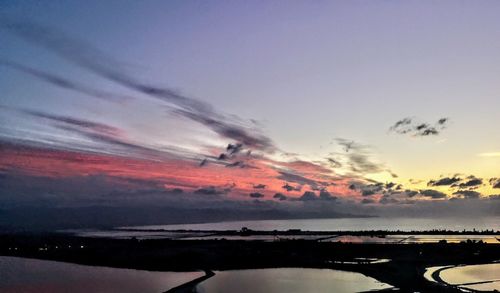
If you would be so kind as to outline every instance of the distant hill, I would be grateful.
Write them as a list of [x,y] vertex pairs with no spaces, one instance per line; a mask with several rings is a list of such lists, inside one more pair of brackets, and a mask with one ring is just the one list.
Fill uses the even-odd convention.
[[225,221],[279,219],[337,218],[370,217],[365,215],[357,215],[337,213],[326,213],[304,212],[299,213],[273,209],[252,210],[244,209],[182,209],[170,207],[111,207],[93,206],[91,207],[67,208],[50,208],[46,207],[36,208],[17,208],[0,210],[0,230],[6,231],[13,230],[25,230],[30,231],[78,228],[107,228],[119,226],[168,224],[195,223]]

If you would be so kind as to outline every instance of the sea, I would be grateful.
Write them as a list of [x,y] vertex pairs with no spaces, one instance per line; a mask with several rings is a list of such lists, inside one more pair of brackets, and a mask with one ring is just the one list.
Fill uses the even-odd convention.
[[319,219],[303,219],[269,220],[235,221],[207,223],[158,225],[138,226],[120,227],[118,228],[137,230],[176,230],[180,229],[191,230],[239,230],[244,227],[254,230],[265,231],[297,229],[304,231],[365,231],[369,230],[412,231],[434,230],[433,229],[458,231],[469,230],[489,230],[500,231],[500,216],[494,217],[472,217],[450,218],[384,218],[380,217],[362,218],[341,218]]

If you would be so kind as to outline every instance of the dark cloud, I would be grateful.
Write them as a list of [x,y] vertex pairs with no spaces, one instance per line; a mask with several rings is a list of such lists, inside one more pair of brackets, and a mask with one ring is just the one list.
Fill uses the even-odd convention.
[[426,190],[422,190],[419,192],[422,196],[429,197],[434,199],[438,199],[445,198],[448,196],[446,194],[436,190],[428,189]]
[[281,187],[284,189],[288,191],[293,191],[294,189],[295,188],[287,183],[286,183]]
[[451,185],[462,180],[461,178],[454,176],[456,177],[447,177],[441,178],[437,180],[431,180],[426,184],[429,186],[446,186]]
[[235,154],[239,152],[242,149],[243,145],[244,144],[238,143],[234,144],[228,144],[228,147],[227,145],[226,149],[230,154]]
[[245,166],[244,162],[240,161],[235,161],[237,162],[230,163],[225,166],[230,168],[233,167],[237,167],[244,168]]
[[254,187],[252,188],[257,189],[265,189],[267,186],[263,184],[257,184],[252,186]]
[[375,186],[380,187],[382,187],[383,192],[386,193],[399,193],[402,191],[403,187],[403,185],[402,184],[398,184],[394,182],[388,182],[384,184],[380,183],[376,183]]
[[251,193],[248,195],[252,198],[263,198],[264,196],[264,194],[256,192],[252,193]]
[[[121,65],[108,56],[84,42],[56,30],[33,23],[3,20],[2,27],[30,42],[48,49],[79,66],[88,70],[104,78],[163,102],[173,108],[175,113],[206,126],[222,137],[233,140],[249,147],[265,151],[274,151],[275,148],[271,139],[259,133],[255,129],[245,125],[242,121],[234,116],[229,116],[216,112],[210,104],[180,94],[168,88],[146,84],[125,73]],[[60,81],[63,85],[67,83]]]
[[314,201],[319,199],[314,192],[310,191],[305,191],[303,195],[300,197],[299,198],[300,201]]
[[372,184],[360,183],[358,182],[349,186],[350,189],[355,190],[359,190],[362,196],[369,196],[377,194],[385,194],[404,193],[402,190],[403,186],[401,184],[397,184],[393,182],[383,183],[379,182],[371,183]]
[[324,190],[321,190],[319,194],[319,199],[324,200],[337,200],[337,197],[331,195],[328,191]]
[[429,127],[427,128],[422,130],[418,132],[418,136],[422,136],[437,135],[439,134],[438,130],[437,130],[433,127]]
[[297,183],[301,185],[305,185],[306,184],[311,186],[312,187],[316,187],[323,182],[319,182],[315,180],[304,177],[304,176],[288,172],[282,171],[278,171],[280,175],[275,178],[283,180],[285,181]]
[[361,194],[363,195],[361,196],[368,196],[376,194],[376,191],[375,190],[365,189],[366,190],[362,190]]
[[393,198],[388,195],[385,195],[383,196],[379,199],[379,203],[382,204],[396,204],[400,202],[398,200]]
[[393,187],[397,187],[397,184],[393,182],[389,182],[385,184],[385,188],[388,189],[392,189]]
[[318,196],[316,193],[312,191],[305,191],[302,196],[301,196],[297,199],[296,200],[307,202],[314,201],[336,201],[337,197],[331,195],[328,191],[324,190],[321,190]]
[[302,187],[299,185],[300,186],[295,186],[295,187],[287,183],[286,183],[281,187],[284,189],[290,192],[291,191],[301,191]]
[[482,195],[478,192],[469,190],[461,190],[456,192],[455,192],[452,194],[463,198],[478,198]]
[[329,164],[332,168],[341,168],[342,166],[342,164],[340,162],[333,158],[328,158],[326,159]]
[[280,193],[276,193],[273,197],[275,199],[282,201],[287,200],[287,196],[283,195],[285,194]]
[[449,120],[449,118],[442,118],[440,119],[439,119],[437,123],[440,125],[445,125]]
[[452,187],[465,188],[472,188],[477,187],[483,184],[483,180],[481,178],[477,178],[473,176],[469,176],[465,181],[455,184],[452,185]]
[[489,182],[493,188],[500,188],[500,178],[493,178],[489,179]]
[[394,132],[395,131],[402,133],[406,133],[409,131],[407,127],[411,125],[412,125],[413,122],[411,118],[403,118],[395,123],[391,128]]
[[418,193],[417,191],[409,190],[408,189],[403,192],[409,197],[413,197],[417,195]]
[[397,121],[394,125],[389,128],[389,131],[399,134],[410,134],[413,136],[424,136],[439,135],[441,131],[447,127],[447,123],[449,122],[449,118],[441,118],[433,125],[426,123],[418,123],[414,121],[414,119],[408,117]]
[[194,193],[196,194],[215,195],[220,195],[227,194],[230,190],[230,188],[223,188],[221,189],[214,186],[209,186],[207,187],[201,188],[196,190]]
[[418,124],[420,125],[415,126],[415,128],[417,131],[421,131],[426,129],[430,127],[428,124],[424,123],[422,124]]
[[462,188],[460,189],[469,188],[475,188],[483,184],[483,180],[472,175],[462,178],[457,174],[452,177],[445,177],[435,180],[431,180],[426,184],[429,186],[450,186],[453,188]]

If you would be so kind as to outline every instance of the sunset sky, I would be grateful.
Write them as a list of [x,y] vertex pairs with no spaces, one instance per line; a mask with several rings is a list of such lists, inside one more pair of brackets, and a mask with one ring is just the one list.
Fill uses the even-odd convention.
[[269,208],[294,212],[317,211],[323,215],[350,214],[426,215],[445,214],[496,215],[500,213],[500,26],[499,1],[268,1],[1,1],[0,14],[0,208],[40,207],[123,206],[223,207],[242,209]]

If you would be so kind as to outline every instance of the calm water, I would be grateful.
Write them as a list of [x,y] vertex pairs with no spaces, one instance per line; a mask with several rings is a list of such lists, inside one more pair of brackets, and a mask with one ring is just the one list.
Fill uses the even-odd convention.
[[99,293],[118,292],[123,293],[152,292],[156,293],[162,292],[203,275],[203,272],[188,272],[184,273],[174,272],[154,272],[135,270],[88,266],[79,265],[60,262],[48,261],[14,257],[0,257],[0,293],[38,293],[42,292],[61,293],[85,293],[92,292]]
[[198,230],[238,230],[244,227],[255,230],[269,231],[278,230],[298,229],[312,231],[358,230],[402,230],[406,231],[417,230],[445,229],[450,230],[483,230],[487,229],[500,230],[500,217],[489,217],[487,218],[442,218],[438,219],[426,218],[351,218],[329,219],[310,219],[288,220],[274,220],[242,221],[226,222],[195,224],[169,225],[136,226],[126,228],[141,229],[160,229],[173,230],[177,229]]
[[215,276],[199,284],[197,289],[203,293],[251,293],[268,292],[272,293],[317,292],[334,292],[338,293],[349,292],[356,292],[380,289],[391,288],[391,286],[380,282],[372,278],[367,277],[359,273],[348,272],[335,270],[323,269],[287,268],[280,268],[278,269],[263,269],[243,270],[216,272]]
[[[494,264],[471,265],[450,267],[441,271],[439,275],[443,280],[445,282],[452,285],[456,285],[460,287],[481,291],[487,291],[500,290],[500,263],[492,263]],[[428,269],[424,276],[428,279],[432,281],[431,273],[443,267],[433,267]]]

